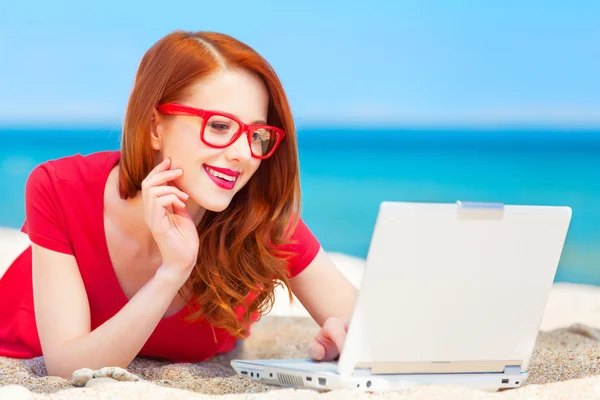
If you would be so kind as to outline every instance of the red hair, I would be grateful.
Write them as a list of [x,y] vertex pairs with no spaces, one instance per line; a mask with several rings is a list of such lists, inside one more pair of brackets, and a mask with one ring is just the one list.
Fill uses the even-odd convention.
[[[280,284],[286,285],[291,300],[292,296],[289,290],[287,255],[281,250],[289,241],[299,213],[300,199],[299,171],[295,129],[289,104],[280,80],[268,62],[249,46],[227,35],[209,32],[186,32],[178,31],[167,35],[150,48],[141,61],[127,108],[122,137],[119,188],[121,198],[133,198],[140,189],[142,181],[154,167],[154,154],[150,142],[150,126],[153,109],[161,103],[174,102],[186,97],[191,85],[223,68],[241,68],[255,74],[264,82],[269,93],[268,124],[284,129],[286,136],[272,157],[263,161],[254,175],[236,195],[227,209],[219,213],[207,211],[197,228],[200,240],[197,263],[186,285],[191,290],[194,309],[192,319],[204,317],[216,327],[225,329],[234,336],[245,337],[253,314],[267,312],[272,306],[274,288]],[[235,312],[240,306],[245,310],[239,318]]]

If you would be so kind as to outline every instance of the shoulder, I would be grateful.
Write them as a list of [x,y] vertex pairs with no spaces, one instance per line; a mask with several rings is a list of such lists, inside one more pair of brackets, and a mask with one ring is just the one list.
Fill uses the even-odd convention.
[[63,182],[74,182],[79,183],[89,181],[101,176],[111,168],[119,160],[119,153],[115,151],[104,151],[85,155],[77,154],[56,159],[45,161],[34,168],[30,174],[28,181],[43,179],[53,181],[54,183]]
[[316,238],[303,219],[299,216],[295,216],[293,220],[291,221],[290,226],[290,230],[292,230],[292,240],[296,241],[301,242],[311,243],[316,240]]
[[288,262],[291,277],[294,277],[304,270],[314,259],[318,253],[322,245],[300,216],[294,216],[290,225],[291,233],[291,243],[283,247],[284,251],[291,253],[291,257]]
[[25,187],[25,220],[22,227],[22,231],[28,234],[31,240],[41,246],[64,253],[72,253],[72,226],[91,222],[96,215],[88,211],[101,207],[102,196],[107,176],[118,160],[118,155],[113,152],[101,152],[84,156],[79,154],[47,161],[40,164],[32,170],[27,179]]
[[111,168],[115,165],[119,158],[119,152],[114,152],[106,151],[83,155],[79,154],[46,161],[36,166],[30,173],[27,179],[25,188],[26,196],[26,201],[39,200],[38,195],[52,196],[73,195],[72,191],[79,188],[93,189],[96,183],[102,185]]

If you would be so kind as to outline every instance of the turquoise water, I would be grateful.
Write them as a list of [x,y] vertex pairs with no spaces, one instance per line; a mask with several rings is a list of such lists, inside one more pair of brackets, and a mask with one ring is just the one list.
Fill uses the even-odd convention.
[[[502,130],[414,130],[306,129],[299,132],[299,141],[303,198],[303,217],[327,250],[365,257],[380,202],[385,200],[451,202],[458,200],[491,201],[518,204],[567,205],[573,208],[573,219],[557,275],[557,281],[600,284],[600,131]],[[118,148],[120,130],[61,130],[3,129],[0,133],[4,146],[0,152],[0,173],[6,192],[1,198],[0,225],[19,227],[24,217],[23,188],[28,174],[34,166],[45,160],[71,154]]]

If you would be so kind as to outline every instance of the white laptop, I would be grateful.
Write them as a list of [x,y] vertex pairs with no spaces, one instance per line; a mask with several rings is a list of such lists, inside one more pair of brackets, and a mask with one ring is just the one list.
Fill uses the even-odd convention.
[[453,204],[383,202],[380,207],[367,258],[366,268],[342,353],[337,362],[314,362],[310,360],[233,360],[231,364],[238,374],[267,384],[320,390],[347,389],[370,391],[400,390],[423,384],[451,384],[489,391],[522,386],[528,376],[528,368],[571,219],[571,208],[561,206],[531,206],[457,202]]

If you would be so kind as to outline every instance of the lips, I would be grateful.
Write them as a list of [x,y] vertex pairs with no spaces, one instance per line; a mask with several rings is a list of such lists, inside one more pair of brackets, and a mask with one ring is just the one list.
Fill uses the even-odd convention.
[[236,171],[226,168],[221,168],[208,165],[204,164],[203,166],[205,171],[209,177],[215,184],[221,188],[228,190],[232,190],[241,172]]

